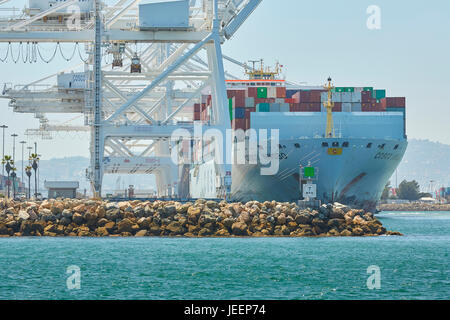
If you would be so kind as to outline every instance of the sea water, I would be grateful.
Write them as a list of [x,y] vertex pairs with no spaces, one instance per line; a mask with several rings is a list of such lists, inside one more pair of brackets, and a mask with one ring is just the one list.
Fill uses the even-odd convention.
[[[44,237],[0,238],[0,299],[450,299],[450,212],[386,212],[378,215],[386,229],[403,232],[404,236],[300,238],[197,238],[50,238]],[[374,275],[379,281],[374,282]]]

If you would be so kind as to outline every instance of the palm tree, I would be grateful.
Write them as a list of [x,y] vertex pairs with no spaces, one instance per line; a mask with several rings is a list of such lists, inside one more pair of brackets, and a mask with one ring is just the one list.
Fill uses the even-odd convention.
[[7,164],[5,165],[5,169],[7,172],[7,189],[8,199],[10,196],[10,172],[12,168],[13,161],[11,156],[5,155],[3,159],[2,160],[2,164]]
[[17,170],[15,166],[14,165],[11,169],[12,173],[11,173],[13,189],[13,199],[17,198],[16,197],[16,196],[15,179],[17,175],[15,171]]
[[37,198],[37,174],[36,172],[38,168],[39,157],[38,156],[36,153],[32,153],[29,159],[32,164],[31,166],[35,173],[35,198]]
[[30,166],[26,166],[25,169],[26,174],[28,177],[28,199],[32,198],[31,197],[31,186],[30,188],[31,184],[31,179],[32,171],[31,173],[32,167]]

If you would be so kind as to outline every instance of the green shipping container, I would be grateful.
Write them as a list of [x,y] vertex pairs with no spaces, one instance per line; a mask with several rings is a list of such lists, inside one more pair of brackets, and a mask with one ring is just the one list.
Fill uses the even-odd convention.
[[259,112],[270,112],[270,104],[268,103],[261,103],[257,105],[256,111]]
[[267,98],[267,87],[258,87],[257,90],[257,98]]
[[405,112],[405,108],[397,107],[390,107],[385,109],[387,110],[385,111],[392,112]]
[[377,99],[382,99],[386,97],[386,90],[374,90],[372,93],[372,98]]

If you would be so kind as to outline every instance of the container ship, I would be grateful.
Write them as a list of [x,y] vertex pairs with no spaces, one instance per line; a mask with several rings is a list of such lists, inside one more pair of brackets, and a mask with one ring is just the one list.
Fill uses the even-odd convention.
[[[302,199],[301,186],[305,183],[301,168],[315,168],[316,199],[324,203],[335,202],[367,208],[373,208],[379,199],[386,183],[399,164],[407,148],[407,139],[405,127],[405,97],[386,97],[386,90],[369,87],[333,87],[330,78],[326,86],[296,86],[278,78],[280,71],[278,66],[272,71],[261,63],[261,67],[248,72],[248,80],[227,80],[227,90],[231,123],[234,130],[265,129],[279,129],[279,168],[276,174],[262,176],[261,171],[262,164],[233,164],[230,169],[231,185],[226,191],[231,201],[297,201]],[[202,151],[197,150],[194,142],[194,163],[189,170],[189,193],[192,198],[216,198],[221,187],[213,157],[204,156],[213,150]],[[211,95],[204,94],[201,103],[194,105],[194,120],[206,123],[210,120],[211,108]]]

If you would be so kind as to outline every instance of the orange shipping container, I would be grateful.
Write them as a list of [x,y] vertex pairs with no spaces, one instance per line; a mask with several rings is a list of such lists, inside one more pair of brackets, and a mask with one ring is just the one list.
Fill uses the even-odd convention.
[[286,87],[277,87],[276,90],[276,97],[279,98],[285,98],[286,96]]

